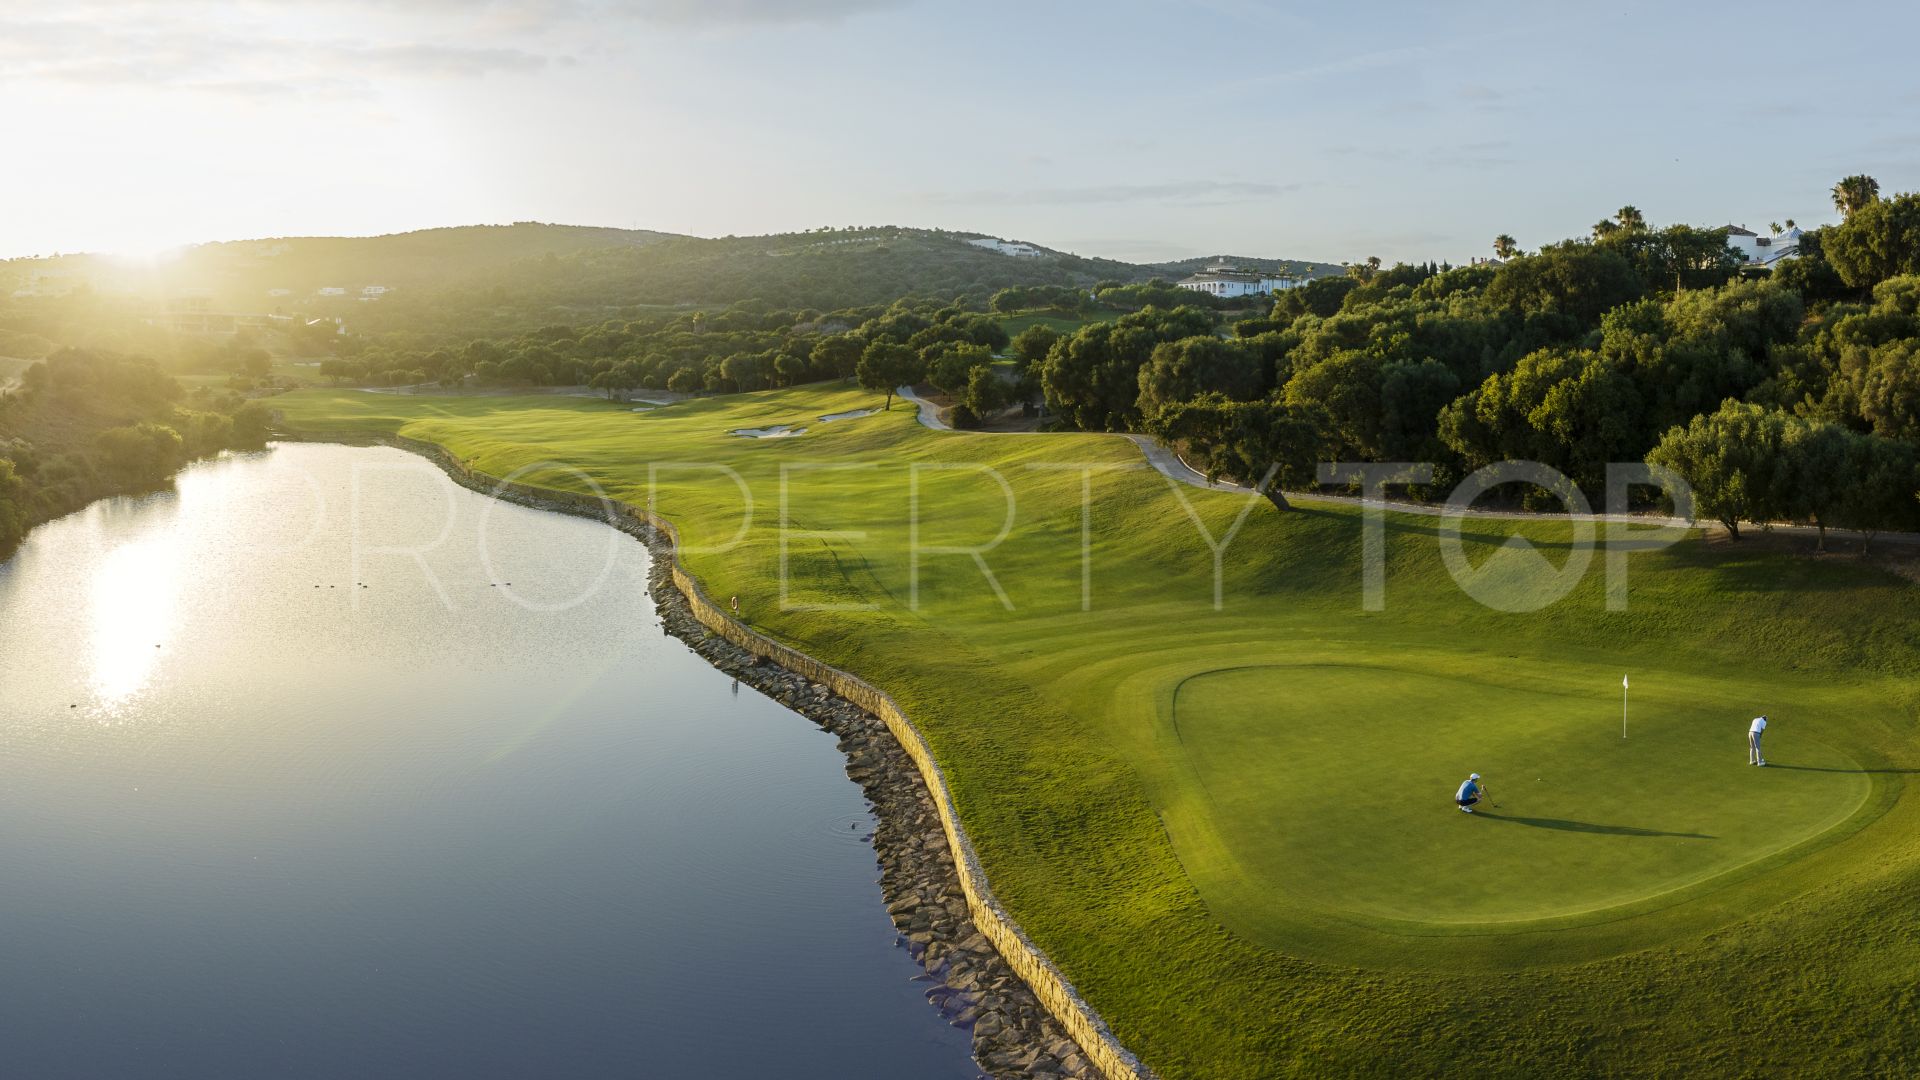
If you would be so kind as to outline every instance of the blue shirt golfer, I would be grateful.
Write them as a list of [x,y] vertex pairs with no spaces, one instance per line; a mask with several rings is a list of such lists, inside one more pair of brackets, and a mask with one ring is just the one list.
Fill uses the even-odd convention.
[[1462,812],[1473,813],[1472,806],[1480,801],[1485,792],[1484,787],[1481,783],[1480,773],[1472,773],[1468,779],[1461,784],[1456,794],[1456,803]]

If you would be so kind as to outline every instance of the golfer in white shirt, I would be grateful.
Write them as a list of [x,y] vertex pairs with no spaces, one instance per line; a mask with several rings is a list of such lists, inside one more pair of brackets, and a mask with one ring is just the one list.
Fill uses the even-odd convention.
[[1769,720],[1763,714],[1752,721],[1749,730],[1749,764],[1763,767],[1767,764],[1762,754],[1761,746],[1763,733],[1767,726]]

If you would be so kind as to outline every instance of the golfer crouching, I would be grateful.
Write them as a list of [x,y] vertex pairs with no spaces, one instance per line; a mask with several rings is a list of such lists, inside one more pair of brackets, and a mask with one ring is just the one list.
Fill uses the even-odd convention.
[[1462,812],[1473,813],[1472,807],[1485,796],[1486,790],[1482,784],[1480,774],[1472,773],[1468,779],[1460,786],[1456,794],[1456,803]]

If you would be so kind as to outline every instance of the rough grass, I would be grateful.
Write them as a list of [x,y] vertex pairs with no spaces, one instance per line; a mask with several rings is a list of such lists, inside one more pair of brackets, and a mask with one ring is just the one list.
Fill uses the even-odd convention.
[[[1239,497],[1170,486],[1121,438],[1085,435],[999,436],[927,432],[906,409],[821,426],[818,415],[874,404],[872,397],[835,386],[682,403],[644,414],[586,399],[410,397],[316,390],[276,398],[291,428],[317,433],[397,432],[442,443],[486,472],[654,504],[684,530],[690,569],[766,631],[888,688],[928,732],[999,895],[1129,1044],[1166,1077],[1636,1074],[1729,1076],[1911,1074],[1920,1067],[1913,971],[1920,967],[1920,816],[1907,792],[1916,750],[1920,611],[1910,584],[1870,568],[1690,542],[1629,558],[1630,610],[1606,611],[1600,559],[1560,603],[1524,615],[1482,608],[1455,588],[1438,552],[1435,519],[1389,516],[1386,610],[1361,611],[1360,519],[1344,509],[1251,510],[1224,557],[1217,609],[1213,559],[1192,518],[1220,538],[1247,504]],[[1465,550],[1476,564],[1515,556],[1508,538],[1522,535],[1557,563],[1568,540],[1561,526],[1472,521]],[[1509,820],[1474,820],[1450,808],[1451,787],[1471,768],[1487,774]],[[1741,730],[1756,711],[1774,713],[1773,759],[1837,772],[1747,769]],[[1634,673],[1637,728],[1618,745],[1620,672]],[[925,551],[991,542],[1011,512],[1008,537],[983,555],[998,592],[969,555]],[[800,438],[752,441],[727,430],[806,423]],[[921,555],[909,552],[916,464]]]

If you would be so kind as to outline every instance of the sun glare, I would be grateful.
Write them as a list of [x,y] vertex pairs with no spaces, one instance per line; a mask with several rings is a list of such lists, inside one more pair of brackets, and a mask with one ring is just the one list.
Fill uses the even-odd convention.
[[145,687],[177,623],[180,567],[179,541],[169,529],[124,544],[107,556],[92,582],[89,603],[92,655],[91,686],[103,705],[117,706]]
[[137,242],[118,246],[112,251],[104,254],[112,261],[127,266],[145,269],[153,269],[178,261],[189,245],[174,243],[143,244]]

